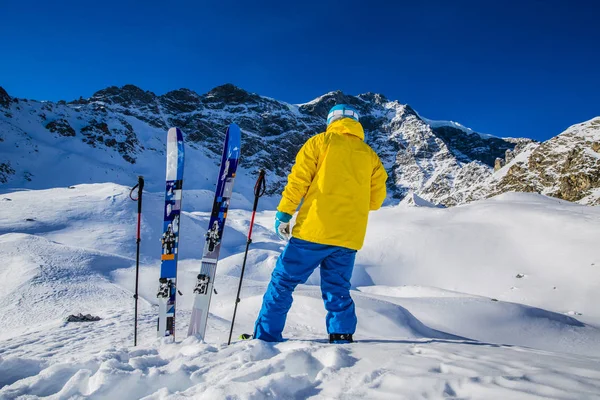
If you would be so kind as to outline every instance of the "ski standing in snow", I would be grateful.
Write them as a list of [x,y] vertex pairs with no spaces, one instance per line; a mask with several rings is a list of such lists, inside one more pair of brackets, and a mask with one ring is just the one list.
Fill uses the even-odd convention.
[[232,124],[227,128],[225,139],[220,171],[218,177],[214,200],[204,248],[200,271],[198,275],[194,290],[195,296],[189,328],[188,335],[195,335],[204,340],[211,297],[214,289],[214,280],[216,276],[216,269],[221,247],[221,243],[228,209],[233,190],[233,186],[240,155],[241,139],[240,129],[236,124]]
[[159,306],[158,337],[171,337],[175,341],[175,316],[177,285],[177,266],[181,208],[184,162],[184,148],[182,132],[177,128],[170,128],[167,135],[166,186],[164,212],[163,234],[161,238],[161,267],[158,292],[157,294]]
[[[255,324],[254,338],[272,342],[281,341],[287,315],[293,301],[292,293],[297,285],[305,282],[320,264],[322,297],[327,311],[326,324],[330,342],[341,343],[352,343],[357,323],[354,304],[349,289],[356,253],[363,246],[369,211],[380,208],[386,196],[386,186],[387,174],[378,156],[364,141],[364,130],[359,121],[359,111],[348,105],[339,104],[330,110],[327,120],[327,130],[309,139],[299,151],[278,207],[275,222],[275,230],[280,238],[289,241],[278,259],[263,300],[262,306]],[[290,240],[290,221],[299,206],[298,216]]]

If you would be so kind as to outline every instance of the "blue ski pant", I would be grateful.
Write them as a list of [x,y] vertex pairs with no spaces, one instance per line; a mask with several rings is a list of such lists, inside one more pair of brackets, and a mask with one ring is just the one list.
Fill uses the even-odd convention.
[[327,313],[326,324],[328,333],[355,333],[357,322],[354,303],[350,295],[350,283],[356,254],[356,250],[336,246],[317,244],[292,237],[278,259],[269,284],[263,299],[262,307],[255,324],[254,337],[268,342],[283,341],[282,332],[284,328],[288,311],[291,307],[293,299],[292,294],[297,285],[305,283],[315,269],[320,265],[321,286],[322,296]]

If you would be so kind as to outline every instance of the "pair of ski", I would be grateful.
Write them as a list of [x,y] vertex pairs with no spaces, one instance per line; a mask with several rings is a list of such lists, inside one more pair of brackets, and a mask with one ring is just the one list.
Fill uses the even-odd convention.
[[[161,266],[159,289],[157,294],[159,306],[158,337],[175,337],[175,316],[177,288],[177,267],[183,181],[184,149],[182,132],[176,127],[168,130],[167,147],[167,162],[163,233],[161,240],[162,245]],[[194,335],[204,339],[216,270],[226,218],[240,155],[241,139],[240,127],[231,123],[226,132],[220,170],[202,258],[200,271],[194,289],[195,299],[187,336]]]

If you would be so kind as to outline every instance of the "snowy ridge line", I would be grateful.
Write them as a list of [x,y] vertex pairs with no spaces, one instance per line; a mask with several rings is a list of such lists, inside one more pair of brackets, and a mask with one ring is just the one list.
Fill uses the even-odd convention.
[[[445,126],[451,127],[462,131],[469,134],[474,134],[479,135],[482,139],[493,138],[501,138],[494,135],[482,133],[477,132],[459,123],[453,121],[437,120],[433,120],[419,116],[422,120],[434,128]],[[512,138],[503,138],[506,139],[514,139]]]
[[[157,168],[162,155],[164,130],[172,124],[181,129],[189,140],[191,169],[201,171],[186,181],[187,188],[208,189],[207,179],[213,174],[205,157],[213,158],[219,152],[223,126],[236,121],[246,134],[240,175],[247,175],[256,168],[264,168],[271,177],[269,195],[282,192],[294,155],[308,136],[324,130],[324,114],[334,103],[345,102],[356,105],[364,119],[368,143],[382,156],[382,160],[394,182],[389,185],[390,195],[386,204],[396,204],[411,190],[426,200],[449,206],[463,203],[487,195],[488,189],[484,187],[475,194],[469,189],[491,174],[495,158],[504,155],[504,150],[518,146],[524,139],[507,141],[497,138],[481,139],[461,130],[454,132],[435,132],[411,107],[372,92],[351,96],[338,91],[329,93],[303,105],[294,105],[244,91],[232,85],[222,85],[201,96],[185,89],[178,90],[159,96],[131,85],[103,89],[76,104],[59,104],[11,100],[5,113],[0,113],[0,121],[17,121],[22,131],[5,142],[6,148],[16,150],[5,154],[7,163],[0,171],[0,179],[8,186],[44,188],[102,181],[125,184],[139,175],[145,176],[152,191],[160,190],[153,184],[163,172]],[[251,187],[235,189],[247,197],[251,197]],[[36,146],[42,138],[50,147]],[[272,156],[265,157],[267,146]],[[32,135],[33,141],[24,132]]]

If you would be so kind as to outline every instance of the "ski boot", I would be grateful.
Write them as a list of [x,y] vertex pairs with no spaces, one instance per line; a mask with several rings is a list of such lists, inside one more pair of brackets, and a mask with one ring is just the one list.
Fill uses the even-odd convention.
[[344,344],[353,343],[353,339],[352,334],[339,334],[335,333],[329,335],[329,342],[333,344]]

